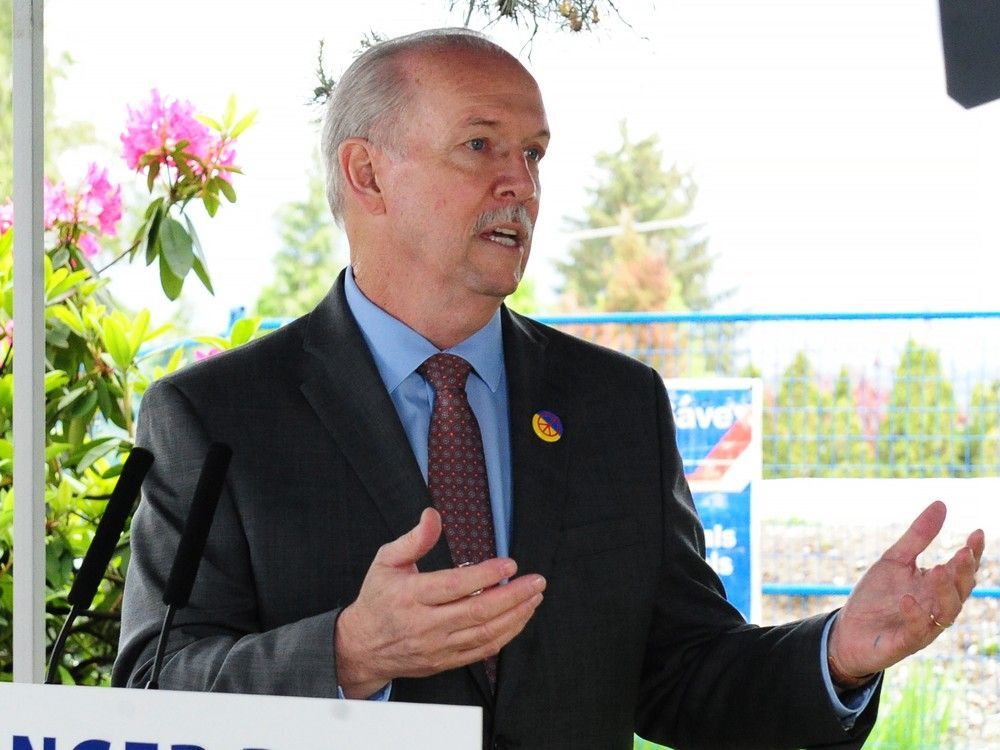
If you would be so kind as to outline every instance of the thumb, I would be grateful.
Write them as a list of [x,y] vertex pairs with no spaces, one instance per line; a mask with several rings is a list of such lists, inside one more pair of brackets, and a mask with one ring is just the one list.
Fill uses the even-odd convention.
[[442,524],[440,514],[434,508],[426,508],[422,513],[417,525],[409,531],[395,540],[382,546],[377,553],[375,561],[380,564],[393,567],[404,567],[413,565],[432,549],[440,537],[442,530]]

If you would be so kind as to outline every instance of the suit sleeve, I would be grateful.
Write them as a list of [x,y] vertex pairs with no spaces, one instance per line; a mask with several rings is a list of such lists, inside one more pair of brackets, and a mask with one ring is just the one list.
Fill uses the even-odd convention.
[[[177,613],[170,635],[160,679],[161,687],[168,689],[336,697],[337,683],[332,634],[339,610],[329,611],[261,633],[251,558],[239,513],[239,503],[227,482],[214,519],[189,606]],[[169,381],[158,381],[144,394],[136,443],[152,452],[156,460],[145,481],[141,501],[131,527],[131,558],[126,580],[119,653],[113,672],[113,685],[140,687],[147,681],[165,608],[161,598],[211,435],[182,392]]]
[[675,428],[666,392],[660,376],[652,373],[660,429],[664,551],[661,579],[645,654],[635,723],[639,735],[681,750],[704,748],[835,748],[842,750],[861,747],[874,721],[878,703],[876,695],[851,730],[843,729],[826,692],[819,662],[820,640],[828,614],[774,627],[749,626],[727,602],[721,582],[704,559],[704,536],[677,450]]

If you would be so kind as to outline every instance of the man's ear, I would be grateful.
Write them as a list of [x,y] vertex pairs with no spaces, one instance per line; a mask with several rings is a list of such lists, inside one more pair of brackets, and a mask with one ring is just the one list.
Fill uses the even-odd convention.
[[381,214],[385,212],[384,200],[378,182],[372,145],[368,140],[360,138],[348,138],[338,146],[338,159],[341,172],[345,198],[349,195],[367,212],[373,214]]

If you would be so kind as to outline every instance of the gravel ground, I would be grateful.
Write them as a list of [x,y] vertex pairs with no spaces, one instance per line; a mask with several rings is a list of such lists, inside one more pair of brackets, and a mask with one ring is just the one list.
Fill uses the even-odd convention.
[[[1000,599],[974,598],[967,603],[958,622],[916,658],[930,660],[953,696],[953,729],[956,748],[975,750],[1000,750]],[[766,521],[761,525],[763,582],[850,584],[905,530],[902,525],[870,527]],[[762,623],[769,624],[830,610],[843,604],[844,597],[819,597],[811,598],[768,596],[763,599]],[[1000,537],[989,536],[986,543],[986,553],[977,578],[978,586],[1000,587]],[[944,560],[965,542],[964,536],[944,533],[919,560],[929,566]],[[883,706],[891,706],[906,676],[906,670],[902,665],[890,671],[883,697]]]

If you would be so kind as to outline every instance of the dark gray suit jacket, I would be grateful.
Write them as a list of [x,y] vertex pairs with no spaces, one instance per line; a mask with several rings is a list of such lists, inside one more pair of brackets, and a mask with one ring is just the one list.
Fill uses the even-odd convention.
[[[522,572],[538,572],[549,580],[544,602],[521,634],[501,652],[496,696],[491,695],[481,663],[422,679],[395,679],[391,700],[482,705],[486,745],[515,748],[630,748],[632,732],[678,748],[859,748],[874,720],[875,699],[852,731],[841,729],[822,684],[818,654],[823,617],[772,628],[749,627],[725,600],[720,582],[703,559],[704,539],[683,475],[664,385],[656,372],[641,364],[503,310],[503,333],[509,390],[514,496],[512,554]],[[138,441],[157,457],[134,520],[116,684],[144,684],[164,609],[160,599],[201,462],[211,441],[228,442],[235,454],[189,607],[178,614],[160,682],[166,688],[334,697],[337,683],[332,637],[336,615],[354,599],[377,548],[413,527],[430,498],[398,417],[344,299],[342,278],[314,312],[249,345],[202,362],[155,383],[144,396]],[[565,425],[563,439],[550,444],[534,436],[530,417],[542,408],[556,413]],[[452,566],[444,539],[419,565],[424,571]]]

